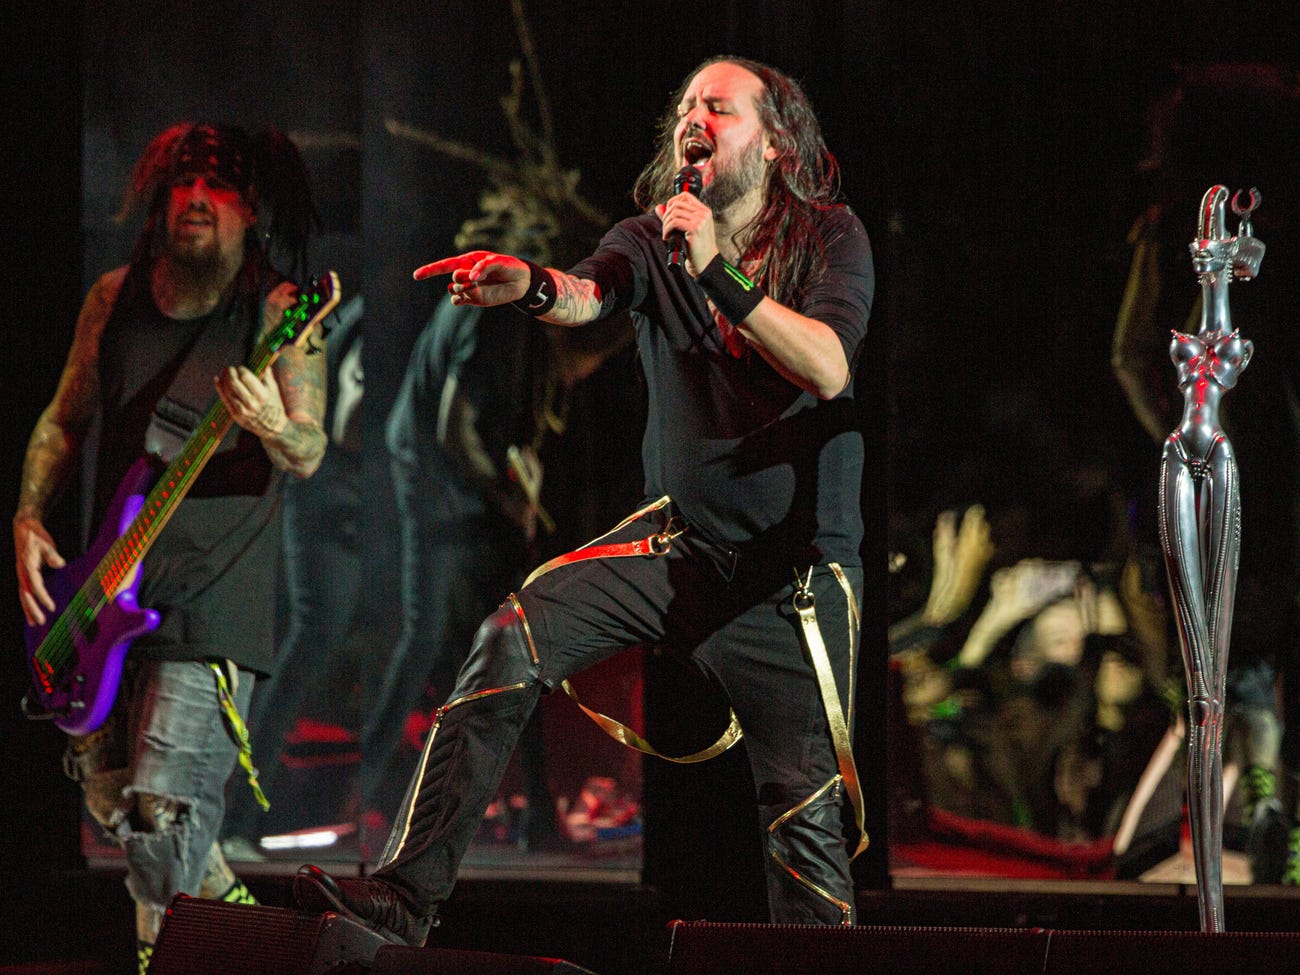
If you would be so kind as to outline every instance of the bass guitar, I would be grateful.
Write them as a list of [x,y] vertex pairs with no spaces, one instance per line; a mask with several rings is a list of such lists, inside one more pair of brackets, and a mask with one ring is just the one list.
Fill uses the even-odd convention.
[[[50,719],[68,734],[85,735],[100,727],[109,714],[119,688],[124,660],[133,639],[158,627],[160,613],[137,605],[141,562],[218,447],[234,420],[218,397],[162,475],[155,479],[156,462],[144,456],[133,464],[117,490],[99,532],[86,554],[61,568],[46,570],[44,582],[57,607],[44,624],[26,626],[26,655],[32,686],[21,704],[25,715],[34,719]],[[310,282],[274,329],[262,334],[246,366],[260,377],[287,345],[300,345],[314,328],[319,327],[340,301],[338,277],[332,270]]]

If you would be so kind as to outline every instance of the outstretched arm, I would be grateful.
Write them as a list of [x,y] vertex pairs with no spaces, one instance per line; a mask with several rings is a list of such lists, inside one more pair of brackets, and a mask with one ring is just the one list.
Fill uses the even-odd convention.
[[[328,439],[323,427],[326,402],[326,356],[320,344],[309,350],[298,346],[285,346],[268,372],[259,377],[245,366],[227,367],[215,379],[218,394],[238,425],[260,438],[274,466],[302,478],[310,476],[319,466],[324,455]],[[278,324],[285,309],[291,305],[295,292],[292,284],[284,283],[268,296],[264,312],[264,326],[269,330]]]
[[539,317],[543,320],[562,325],[581,325],[595,320],[601,312],[601,292],[595,282],[553,269],[539,269],[550,278],[550,284],[534,280],[534,266],[516,257],[485,251],[473,251],[458,256],[439,260],[416,269],[413,276],[418,281],[450,272],[452,278],[448,288],[453,304],[489,307],[532,299],[526,303],[539,305],[551,298],[545,289],[554,286],[554,305]]

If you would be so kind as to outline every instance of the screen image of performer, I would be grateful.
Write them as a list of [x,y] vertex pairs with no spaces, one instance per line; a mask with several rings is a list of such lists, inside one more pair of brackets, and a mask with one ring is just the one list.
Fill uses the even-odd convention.
[[45,523],[61,490],[75,477],[95,418],[100,422],[94,457],[93,523],[103,522],[119,482],[142,456],[172,452],[218,395],[234,423],[140,565],[139,603],[160,613],[159,626],[132,643],[111,712],[99,728],[68,738],[64,770],[81,784],[89,813],[124,851],[127,889],[135,905],[139,971],[146,970],[166,906],[177,893],[246,901],[252,898],[227,865],[216,842],[224,810],[223,788],[239,756],[252,768],[242,722],[256,677],[271,668],[274,585],[279,539],[281,471],[305,478],[316,469],[324,453],[325,356],[287,343],[271,367],[261,374],[243,365],[262,331],[278,325],[298,294],[293,284],[272,267],[270,254],[284,252],[296,267],[303,261],[314,215],[305,167],[293,143],[272,127],[251,134],[234,126],[182,122],[155,136],[139,159],[124,200],[123,216],[144,205],[148,215],[129,264],[100,276],[85,298],[59,385],[30,437],[13,525],[20,601],[29,624],[44,625],[57,609],[42,570],[66,565]]
[[284,634],[275,652],[275,674],[258,682],[246,720],[259,752],[259,778],[266,795],[283,798],[288,791],[296,801],[274,803],[269,819],[252,791],[236,780],[228,783],[221,844],[228,861],[264,860],[259,841],[271,824],[290,829],[333,821],[336,801],[327,789],[302,790],[287,771],[284,759],[291,732],[302,715],[337,716],[339,688],[334,674],[350,669],[341,665],[362,583],[360,520],[364,481],[360,416],[365,380],[361,365],[363,297],[353,292],[340,304],[330,329],[327,354],[327,406],[324,423],[330,439],[318,469],[310,478],[287,481],[282,500],[282,590],[286,597]]
[[[851,925],[855,916],[850,860],[864,845],[860,790],[850,748],[861,585],[863,437],[852,385],[873,296],[874,276],[868,239],[859,218],[838,201],[838,172],[806,95],[792,79],[757,62],[726,57],[707,62],[689,75],[663,120],[659,153],[639,178],[633,197],[645,212],[614,225],[593,254],[565,273],[485,250],[436,261],[415,271],[417,280],[449,273],[452,303],[469,306],[515,305],[551,323],[576,326],[629,309],[649,394],[643,449],[646,504],[600,539],[543,565],[482,624],[447,702],[440,708],[378,869],[369,878],[334,878],[312,865],[300,869],[293,888],[300,907],[351,916],[398,943],[423,944],[520,734],[544,690],[633,645],[658,645],[692,662],[726,694],[735,720],[710,753],[744,735],[756,789],[772,922]],[[703,183],[699,196],[675,189],[673,177],[690,163]],[[684,261],[669,267],[667,241],[680,233]]]
[[[402,632],[361,728],[362,766],[358,782],[364,809],[389,821],[402,790],[386,802],[383,789],[396,779],[403,784],[412,769],[401,748],[405,720],[431,683],[439,703],[447,696],[481,619],[526,576],[539,518],[542,443],[563,435],[572,387],[595,371],[622,343],[623,330],[587,329],[586,343],[568,340],[579,333],[553,326],[540,328],[511,308],[462,307],[442,300],[415,343],[398,397],[385,426],[401,534]],[[543,773],[541,729],[535,717],[519,748],[526,807],[517,811],[516,838],[520,847],[533,848],[555,838],[554,810]]]

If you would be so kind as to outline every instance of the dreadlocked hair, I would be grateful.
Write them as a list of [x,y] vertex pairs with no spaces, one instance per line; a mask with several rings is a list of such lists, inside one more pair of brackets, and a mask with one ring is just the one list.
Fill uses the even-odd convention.
[[733,63],[758,77],[764,90],[755,105],[761,122],[777,154],[768,167],[763,205],[758,215],[741,232],[746,258],[759,258],[755,278],[773,299],[794,307],[825,271],[824,252],[827,242],[819,236],[817,216],[820,211],[841,206],[838,162],[827,148],[810,101],[798,83],[778,70],[750,59],[724,55],[708,59],[691,72],[672,98],[658,125],[659,151],[639,176],[632,190],[635,203],[647,212],[672,195],[676,170],[674,135],[678,122],[677,107],[693,79],[702,69],[719,62]]
[[259,206],[268,210],[270,217],[267,229],[267,252],[282,246],[289,260],[290,273],[295,276],[305,273],[307,265],[307,246],[311,233],[320,227],[321,222],[311,197],[309,176],[304,161],[295,144],[275,126],[266,126],[251,137],[251,147]]
[[311,196],[308,172],[296,145],[275,126],[266,126],[250,136],[241,127],[185,122],[173,125],[153,138],[137,160],[115,220],[123,223],[142,206],[147,206],[147,217],[132,254],[133,265],[157,255],[161,240],[161,222],[181,148],[195,128],[207,127],[220,137],[237,145],[252,169],[246,194],[247,202],[259,212],[259,225],[266,228],[262,235],[251,227],[246,242],[245,268],[255,268],[259,279],[273,253],[283,257],[293,278],[306,274],[307,246],[311,234],[321,224]]

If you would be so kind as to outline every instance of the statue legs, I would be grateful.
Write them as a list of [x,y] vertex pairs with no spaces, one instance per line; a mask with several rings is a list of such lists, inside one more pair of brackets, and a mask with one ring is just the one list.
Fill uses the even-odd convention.
[[1240,508],[1236,467],[1225,439],[1217,441],[1208,461],[1186,460],[1175,435],[1166,446],[1161,478],[1161,534],[1188,687],[1188,799],[1202,931],[1223,932],[1222,851],[1223,803],[1222,766],[1222,740],[1227,663],[1239,550]]

